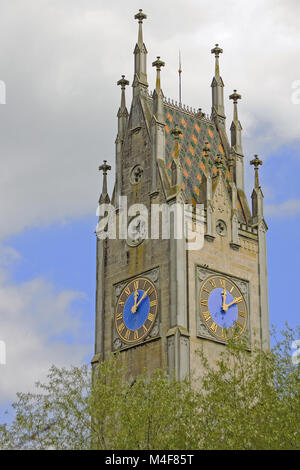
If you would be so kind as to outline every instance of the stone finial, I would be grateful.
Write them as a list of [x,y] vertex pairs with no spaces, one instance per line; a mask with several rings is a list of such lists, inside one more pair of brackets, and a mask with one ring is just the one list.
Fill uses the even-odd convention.
[[138,23],[143,23],[143,20],[147,18],[147,15],[143,12],[142,8],[141,10],[140,8],[138,13],[134,15],[134,18],[138,20]]
[[219,76],[220,71],[219,68],[219,57],[222,52],[223,54],[223,48],[222,50],[219,46],[219,44],[216,44],[214,48],[211,51],[211,53],[215,55],[215,76]]
[[122,90],[125,90],[125,88],[128,84],[129,86],[129,81],[125,79],[125,75],[122,75],[122,77],[119,81],[118,79],[117,85],[119,86],[120,85]]
[[160,71],[162,66],[163,67],[165,66],[165,62],[164,62],[160,60],[160,56],[157,56],[157,60],[152,63],[152,66],[155,67],[156,67],[157,71]]
[[157,56],[157,60],[152,63],[153,68],[154,67],[156,67],[157,72],[156,81],[156,92],[158,93],[161,88],[160,77],[161,66],[162,67],[166,66],[165,65],[165,61],[164,63],[161,59],[160,61],[160,56]]
[[259,182],[259,176],[258,172],[259,166],[263,164],[262,159],[261,161],[258,157],[258,155],[254,155],[254,159],[249,162],[251,163],[249,164],[254,165],[255,175],[255,188],[259,188],[260,187]]
[[229,97],[229,99],[233,100],[234,104],[237,104],[238,103],[238,99],[239,100],[243,97],[239,94],[238,94],[236,89],[234,90],[233,91],[233,95],[232,93]]
[[238,100],[241,100],[242,98],[243,97],[239,94],[238,94],[236,89],[234,90],[233,91],[233,95],[232,93],[229,97],[230,100],[233,100],[234,106],[234,114],[233,121],[236,122],[238,121],[238,115],[237,106]]
[[222,50],[219,46],[219,44],[215,44],[215,46],[211,51],[211,53],[215,55],[215,56],[217,59],[222,52],[223,54],[223,48]]
[[110,169],[111,171],[111,166],[107,164],[107,162],[108,161],[104,160],[103,164],[99,166],[99,171],[102,171],[103,173],[103,181],[102,192],[99,201],[101,203],[105,202],[109,202],[109,197],[107,191],[107,173]]

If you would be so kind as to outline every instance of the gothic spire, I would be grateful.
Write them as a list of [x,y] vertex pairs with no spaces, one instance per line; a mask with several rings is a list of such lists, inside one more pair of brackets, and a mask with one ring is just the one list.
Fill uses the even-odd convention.
[[129,86],[129,81],[125,79],[125,75],[122,75],[122,77],[117,83],[118,86],[121,86],[121,104],[117,114],[118,120],[118,135],[119,139],[123,140],[127,123],[128,115],[128,111],[126,107],[125,92],[125,88],[128,84]]
[[254,186],[257,190],[258,189],[260,188],[259,179],[259,173],[258,175],[259,166],[263,164],[262,159],[261,161],[258,157],[258,155],[255,155],[253,160],[250,161],[250,164],[253,165],[254,165],[255,175],[255,181]]
[[133,17],[138,20],[139,26],[138,36],[138,40],[134,50],[135,59],[134,78],[133,87],[135,88],[140,85],[144,87],[148,87],[147,76],[147,69],[146,65],[147,51],[146,47],[143,41],[143,32],[142,28],[143,20],[147,18],[147,15],[143,13],[141,8],[138,13]]
[[254,219],[255,220],[263,218],[263,194],[260,185],[259,180],[259,176],[258,172],[259,166],[263,164],[263,163],[258,157],[258,155],[255,155],[253,160],[250,161],[250,164],[254,166],[255,174],[254,183],[254,187],[251,198],[252,198],[252,215]]
[[154,108],[154,114],[156,118],[160,123],[164,122],[164,109],[163,100],[164,96],[161,87],[160,75],[161,67],[165,67],[165,62],[161,61],[159,56],[157,56],[157,60],[152,63],[152,67],[156,67],[157,72],[156,79],[156,87],[153,94]]
[[237,89],[232,92],[234,93],[229,96],[229,100],[233,100],[234,109],[233,116],[233,120],[230,128],[231,132],[231,145],[235,152],[240,155],[243,155],[242,144],[242,138],[241,134],[242,128],[241,124],[238,118],[238,110],[237,106],[238,102],[242,97],[241,95],[237,93]]
[[219,121],[224,125],[225,118],[224,101],[224,96],[223,91],[224,85],[221,75],[220,77],[219,58],[220,54],[223,53],[223,48],[222,50],[217,43],[214,48],[210,52],[215,55],[215,74],[211,84],[212,90],[212,116]]
[[99,165],[99,171],[103,171],[103,179],[102,192],[100,196],[99,203],[101,204],[110,202],[110,199],[107,190],[107,173],[110,169],[111,171],[111,166],[107,164],[107,162],[105,159],[103,163],[100,167]]

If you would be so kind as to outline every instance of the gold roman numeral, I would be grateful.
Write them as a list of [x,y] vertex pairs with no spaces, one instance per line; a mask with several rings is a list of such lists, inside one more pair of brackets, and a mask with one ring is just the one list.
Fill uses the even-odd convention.
[[138,330],[134,330],[134,340],[138,340],[139,337]]
[[151,313],[149,313],[148,318],[149,321],[153,322],[155,317],[155,315]]
[[226,280],[224,279],[220,279],[220,284],[223,289],[226,289]]
[[123,312],[119,313],[116,315],[116,320],[121,320],[123,316]]
[[211,330],[215,333],[216,333],[218,326],[214,321],[213,322],[210,328],[211,328]]
[[208,306],[208,300],[202,299],[201,298],[200,303],[202,306]]
[[134,290],[138,290],[139,286],[139,282],[140,281],[136,280],[134,282]]
[[208,289],[204,288],[203,287],[203,291],[207,293],[208,294],[210,294],[210,291]]
[[236,304],[237,304],[243,301],[243,297],[242,296],[240,297],[235,298],[235,300]]
[[206,322],[211,318],[211,316],[209,312],[209,311],[205,312],[202,313],[203,317]]
[[118,331],[121,335],[122,332],[125,328],[125,324],[122,322],[118,327]]
[[154,300],[150,302],[150,307],[155,307],[157,304],[157,300]]
[[125,289],[125,292],[128,297],[131,293],[129,286],[128,285]]
[[127,329],[127,330],[124,337],[126,340],[129,340],[130,336],[130,332],[131,333],[129,329]]
[[246,313],[242,311],[239,311],[239,315],[243,318],[247,317],[246,316]]
[[210,279],[209,281],[214,289],[215,287],[216,289],[216,281],[215,283],[214,279]]

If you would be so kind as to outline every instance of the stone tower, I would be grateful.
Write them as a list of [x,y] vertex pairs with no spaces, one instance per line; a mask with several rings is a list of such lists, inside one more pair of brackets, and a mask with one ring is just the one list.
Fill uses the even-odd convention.
[[[201,345],[213,360],[226,346],[227,337],[245,336],[251,348],[255,331],[263,348],[269,347],[269,328],[266,241],[267,226],[263,214],[263,196],[259,182],[258,169],[262,162],[257,156],[251,161],[255,170],[255,183],[252,195],[252,210],[250,210],[244,190],[244,158],[242,144],[242,129],[238,114],[238,101],[242,98],[235,89],[229,98],[233,101],[233,119],[230,129],[231,135],[229,140],[225,128],[224,85],[220,72],[219,58],[223,51],[218,44],[210,51],[215,57],[215,71],[212,83],[212,107],[211,116],[166,99],[162,91],[161,71],[165,64],[158,56],[151,65],[156,68],[156,84],[153,93],[149,93],[147,74],[147,50],[143,38],[143,25],[146,15],[141,10],[134,16],[138,21],[138,39],[134,49],[133,97],[129,113],[126,106],[125,89],[129,84],[124,75],[117,83],[121,88],[121,103],[117,114],[118,122],[115,159],[116,174],[113,194],[110,199],[107,190],[107,173],[111,168],[106,161],[99,168],[103,173],[103,187],[99,202],[99,222],[97,230],[97,273],[95,354],[92,362],[94,366],[112,352],[120,351],[132,374],[138,373],[145,367],[151,372],[154,368],[167,367],[180,379],[198,370],[197,350]],[[181,235],[189,223],[197,237],[198,243],[194,245]],[[159,233],[152,226],[161,219]]]

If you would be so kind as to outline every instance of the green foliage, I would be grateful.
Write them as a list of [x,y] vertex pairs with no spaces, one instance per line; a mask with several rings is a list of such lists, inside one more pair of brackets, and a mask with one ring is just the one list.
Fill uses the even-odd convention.
[[292,364],[290,347],[293,340],[300,338],[300,328],[293,331],[287,327],[271,351],[263,351],[254,345],[250,351],[245,341],[230,342],[214,364],[203,352],[199,351],[199,368],[204,371],[200,379],[192,379],[192,385],[187,380],[179,382],[159,369],[150,378],[146,372],[132,380],[121,362],[121,355],[112,356],[99,365],[92,378],[89,366],[58,369],[53,366],[49,371],[47,384],[38,383],[36,393],[19,393],[13,406],[16,414],[13,424],[0,426],[0,449],[20,448],[27,449],[171,449],[300,449],[299,421],[300,417],[300,366]]

